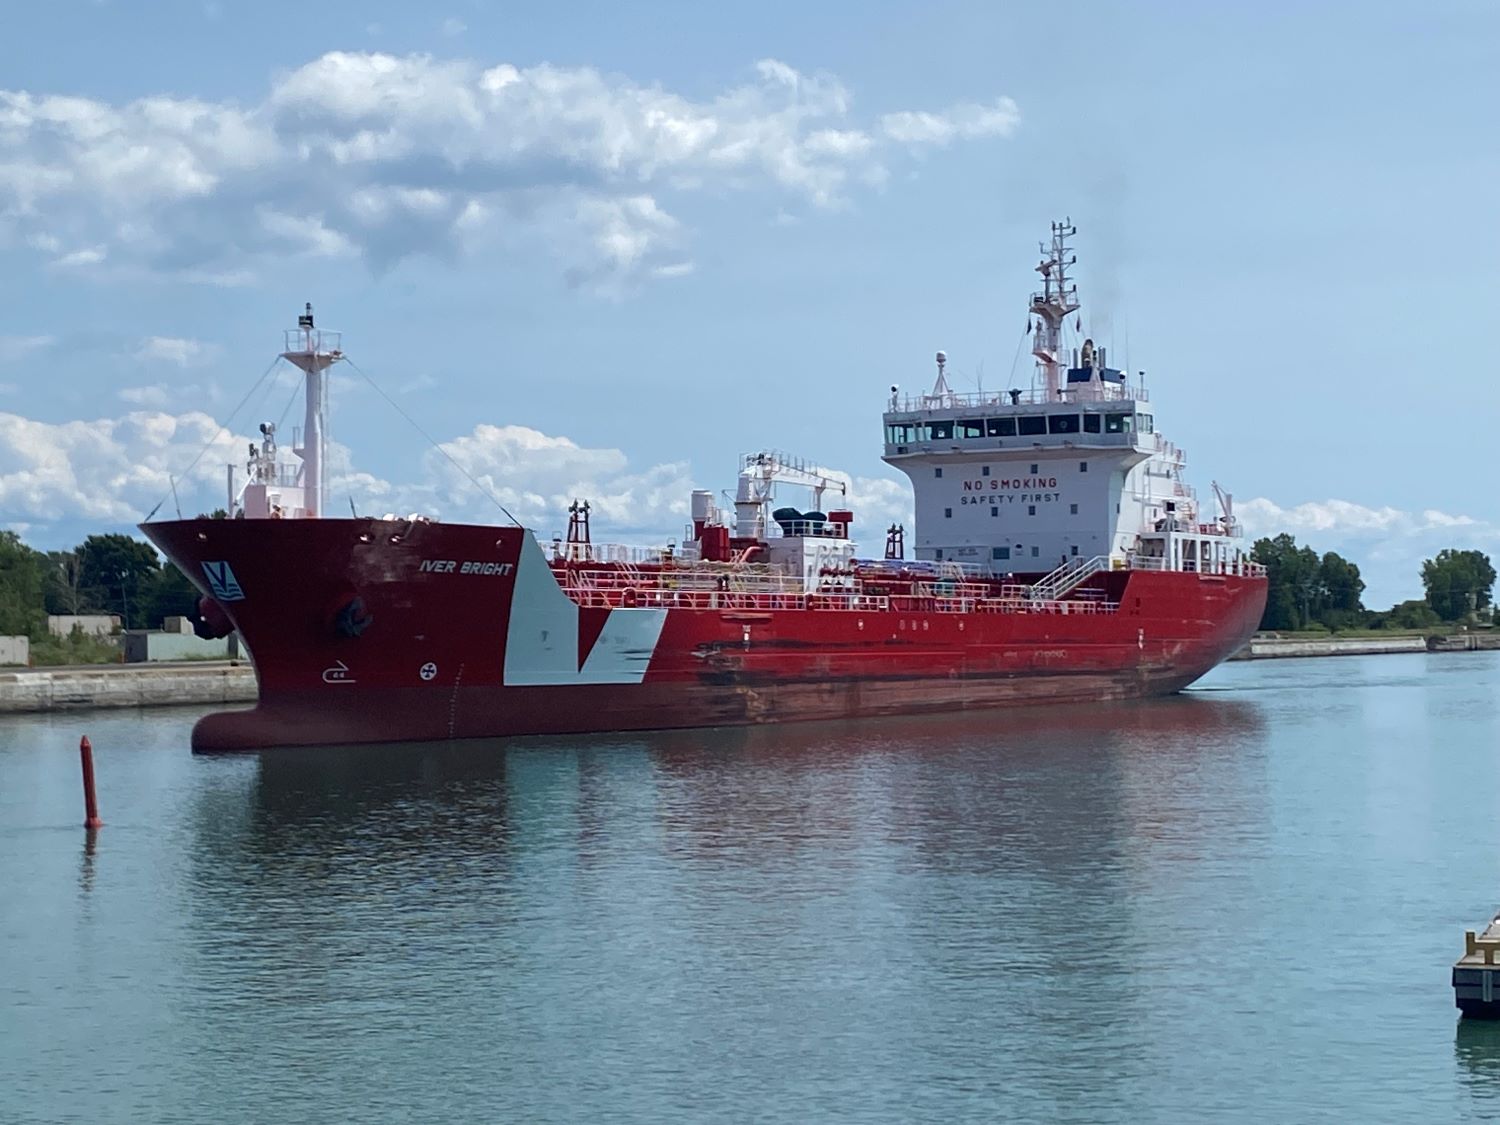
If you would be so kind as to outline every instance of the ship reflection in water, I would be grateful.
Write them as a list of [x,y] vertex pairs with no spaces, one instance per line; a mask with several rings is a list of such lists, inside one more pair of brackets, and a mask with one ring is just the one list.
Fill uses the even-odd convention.
[[[447,1059],[479,1084],[524,1084],[518,1119],[596,1120],[619,1089],[646,1090],[641,1104],[658,1106],[711,1072],[717,1089],[693,1095],[710,1118],[742,1105],[815,1105],[821,1085],[856,1079],[870,1115],[898,1120],[914,1042],[941,1053],[941,1070],[992,1092],[1020,1082],[1030,1104],[1056,1105],[1073,1079],[1043,1028],[1077,1022],[1099,1049],[1184,1001],[1161,992],[1156,975],[1218,925],[1247,920],[1193,905],[1249,840],[1265,837],[1264,723],[1254,703],[1205,695],[1072,710],[991,712],[948,717],[492,743],[307,749],[262,753],[237,815],[224,792],[203,815],[191,907],[201,977],[222,979],[224,1000],[205,1016],[203,1033],[225,1053],[263,1051],[267,1003],[329,1032],[354,1020],[365,1038],[398,1033],[416,1018],[424,1055]],[[1109,1049],[1130,1085],[1148,1080],[1150,1057]],[[359,1071],[353,1045],[347,1058],[328,1065]]]
[[[1254,771],[1244,751],[1264,730],[1255,706],[1244,701],[1200,695],[1057,711],[1047,708],[861,721],[566,737],[292,749],[260,753],[247,843],[259,850],[312,843],[357,850],[368,837],[386,859],[449,848],[491,854],[557,844],[560,824],[571,824],[580,857],[587,858],[591,841],[621,835],[623,815],[632,828],[652,825],[652,839],[692,848],[755,844],[745,859],[808,847],[845,849],[882,838],[947,850],[946,835],[978,830],[1019,844],[1078,846],[1127,824],[1148,836],[1163,832],[1191,848],[1189,828],[1164,805],[1183,784],[1222,785],[1221,770]],[[1223,834],[1227,825],[1219,819],[1203,830]],[[1198,808],[1187,794],[1182,809]]]

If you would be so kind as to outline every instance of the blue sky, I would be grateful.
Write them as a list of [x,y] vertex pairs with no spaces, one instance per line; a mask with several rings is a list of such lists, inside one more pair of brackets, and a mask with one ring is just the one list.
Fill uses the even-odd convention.
[[[1500,23],[1493,3],[1079,4],[1046,23],[1032,4],[521,5],[469,0],[427,5],[55,0],[0,10],[0,520],[48,547],[143,516],[255,382],[305,299],[391,397],[530,523],[550,535],[570,493],[597,499],[599,535],[641,541],[678,533],[690,487],[731,487],[738,452],[783,447],[851,474],[869,544],[906,511],[903,480],[878,461],[884,389],[930,381],[932,352],[946,348],[960,389],[977,376],[1009,386],[1039,239],[1053,216],[1075,219],[1086,325],[1149,377],[1159,427],[1187,450],[1193,483],[1223,482],[1255,533],[1285,531],[1361,563],[1373,605],[1419,594],[1419,561],[1444,546],[1500,547],[1493,446],[1500,392],[1482,354],[1500,277],[1499,152],[1492,135],[1500,88],[1491,57]],[[485,506],[355,372],[335,384],[335,437],[361,511],[433,509],[451,518],[485,516]],[[282,412],[292,386],[285,380],[250,404],[179,489],[185,509],[210,504],[243,435]]]

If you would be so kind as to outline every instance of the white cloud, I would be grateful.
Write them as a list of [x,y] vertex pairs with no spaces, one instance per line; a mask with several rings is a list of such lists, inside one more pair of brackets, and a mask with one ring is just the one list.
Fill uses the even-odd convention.
[[190,487],[223,481],[223,464],[237,457],[245,439],[219,433],[219,424],[203,413],[172,414],[143,410],[116,417],[51,424],[0,411],[0,511],[41,525],[76,517],[118,524],[138,520],[170,491],[170,474],[181,473],[210,440],[213,444],[179,486],[185,502]]
[[203,362],[211,353],[212,347],[192,338],[152,336],[143,340],[134,352],[134,357],[142,363],[169,363],[184,368]]
[[643,278],[681,273],[687,235],[663,201],[688,192],[766,189],[821,207],[841,205],[849,192],[884,182],[885,163],[912,147],[1007,135],[1019,116],[1011,101],[886,114],[874,129],[853,119],[851,95],[835,77],[805,74],[775,59],[756,63],[751,80],[700,100],[584,67],[493,65],[419,55],[333,51],[275,78],[265,98],[252,106],[157,96],[120,104],[76,96],[0,91],[0,234],[47,256],[54,264],[121,278],[161,273],[234,285],[266,261],[359,256],[379,268],[419,252],[451,257],[485,252],[524,240],[559,251],[568,276],[614,289]]
[[1454,528],[1483,529],[1482,522],[1465,515],[1453,515],[1432,509],[1411,512],[1391,507],[1372,508],[1349,501],[1334,499],[1318,502],[1308,502],[1286,509],[1268,499],[1258,498],[1236,505],[1236,513],[1251,536],[1273,536],[1284,531],[1292,534],[1323,533],[1346,537],[1371,536],[1412,536],[1435,530]]
[[1378,609],[1422,594],[1420,571],[1422,561],[1447,548],[1493,551],[1500,546],[1500,526],[1484,519],[1432,509],[1409,511],[1388,506],[1376,508],[1336,498],[1284,507],[1263,497],[1236,504],[1235,509],[1250,539],[1289,533],[1301,544],[1320,552],[1335,551],[1358,565],[1367,584],[1364,605]]
[[423,372],[399,385],[397,389],[399,393],[404,395],[432,389],[439,385],[438,380],[431,373]]
[[408,493],[417,507],[423,499],[443,510],[460,510],[478,518],[496,515],[486,493],[498,500],[520,521],[544,534],[561,530],[568,504],[575,498],[589,499],[597,522],[619,536],[648,535],[658,538],[680,534],[680,526],[687,521],[692,480],[686,463],[666,463],[635,470],[621,449],[581,447],[567,437],[548,435],[526,427],[481,425],[468,434],[440,444],[442,452],[431,451],[424,460],[427,483]]
[[[413,482],[393,482],[360,466],[358,454],[338,442],[330,443],[328,462],[329,511],[342,511],[351,497],[360,514],[419,512],[448,520],[505,521],[490,496],[546,539],[565,530],[569,502],[582,498],[591,502],[596,540],[647,545],[681,537],[688,521],[690,494],[695,487],[732,486],[731,466],[716,466],[708,481],[697,481],[685,462],[635,464],[623,449],[582,446],[570,438],[525,427],[481,424],[427,452]],[[123,389],[119,397],[142,407],[118,417],[51,424],[0,411],[0,512],[40,528],[83,520],[114,526],[137,522],[169,493],[174,475],[182,511],[190,513],[221,505],[225,463],[241,464],[248,437],[219,432],[219,424],[206,413],[174,414],[159,408],[172,400],[172,389],[162,384]],[[829,469],[829,476],[849,483],[848,500],[826,495],[826,507],[849,505],[855,511],[857,536],[866,555],[879,555],[890,522],[913,528],[908,485],[893,479],[854,477]],[[803,504],[800,491],[787,491],[788,503]]]
[[103,246],[95,246],[77,250],[60,256],[54,260],[53,265],[63,268],[76,268],[101,264],[107,258],[107,248]]
[[883,115],[880,122],[881,129],[888,138],[902,144],[946,146],[956,140],[968,140],[998,136],[1009,136],[1020,122],[1020,111],[1013,99],[1001,97],[989,105],[962,103],[940,112],[904,111]]
[[158,409],[166,407],[171,399],[167,388],[163,383],[143,386],[123,388],[117,392],[117,397],[122,401],[132,405]]
[[449,17],[442,22],[440,29],[443,35],[450,37],[454,37],[462,35],[467,29],[467,25],[460,19],[453,17]]

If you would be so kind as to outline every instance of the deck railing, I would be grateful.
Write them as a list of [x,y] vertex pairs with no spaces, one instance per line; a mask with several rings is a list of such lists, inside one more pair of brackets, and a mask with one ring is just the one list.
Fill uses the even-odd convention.
[[887,399],[886,408],[889,412],[913,412],[985,409],[1003,410],[1016,406],[1044,405],[1051,406],[1134,401],[1149,402],[1149,395],[1145,387],[1133,384],[1077,384],[1061,386],[1063,397],[1048,398],[1045,387],[1021,389],[1014,399],[1009,390],[996,391],[952,392],[941,394],[893,394]]

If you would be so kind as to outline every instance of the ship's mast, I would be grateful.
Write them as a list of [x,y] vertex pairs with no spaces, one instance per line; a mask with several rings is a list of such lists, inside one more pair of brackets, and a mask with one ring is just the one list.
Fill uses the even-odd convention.
[[1077,261],[1066,241],[1077,232],[1070,219],[1051,223],[1051,241],[1040,245],[1044,257],[1036,268],[1043,278],[1043,290],[1032,295],[1030,309],[1039,319],[1033,338],[1033,351],[1043,375],[1047,402],[1057,400],[1059,387],[1059,358],[1062,348],[1062,328],[1067,316],[1079,309],[1076,284],[1070,283],[1066,269]]
[[326,460],[326,382],[322,372],[342,358],[339,333],[325,333],[315,328],[312,306],[309,302],[298,319],[298,329],[286,332],[285,350],[281,356],[305,372],[305,419],[301,445],[293,450],[303,461],[303,501],[309,517],[321,517],[324,513],[324,486],[323,473]]

